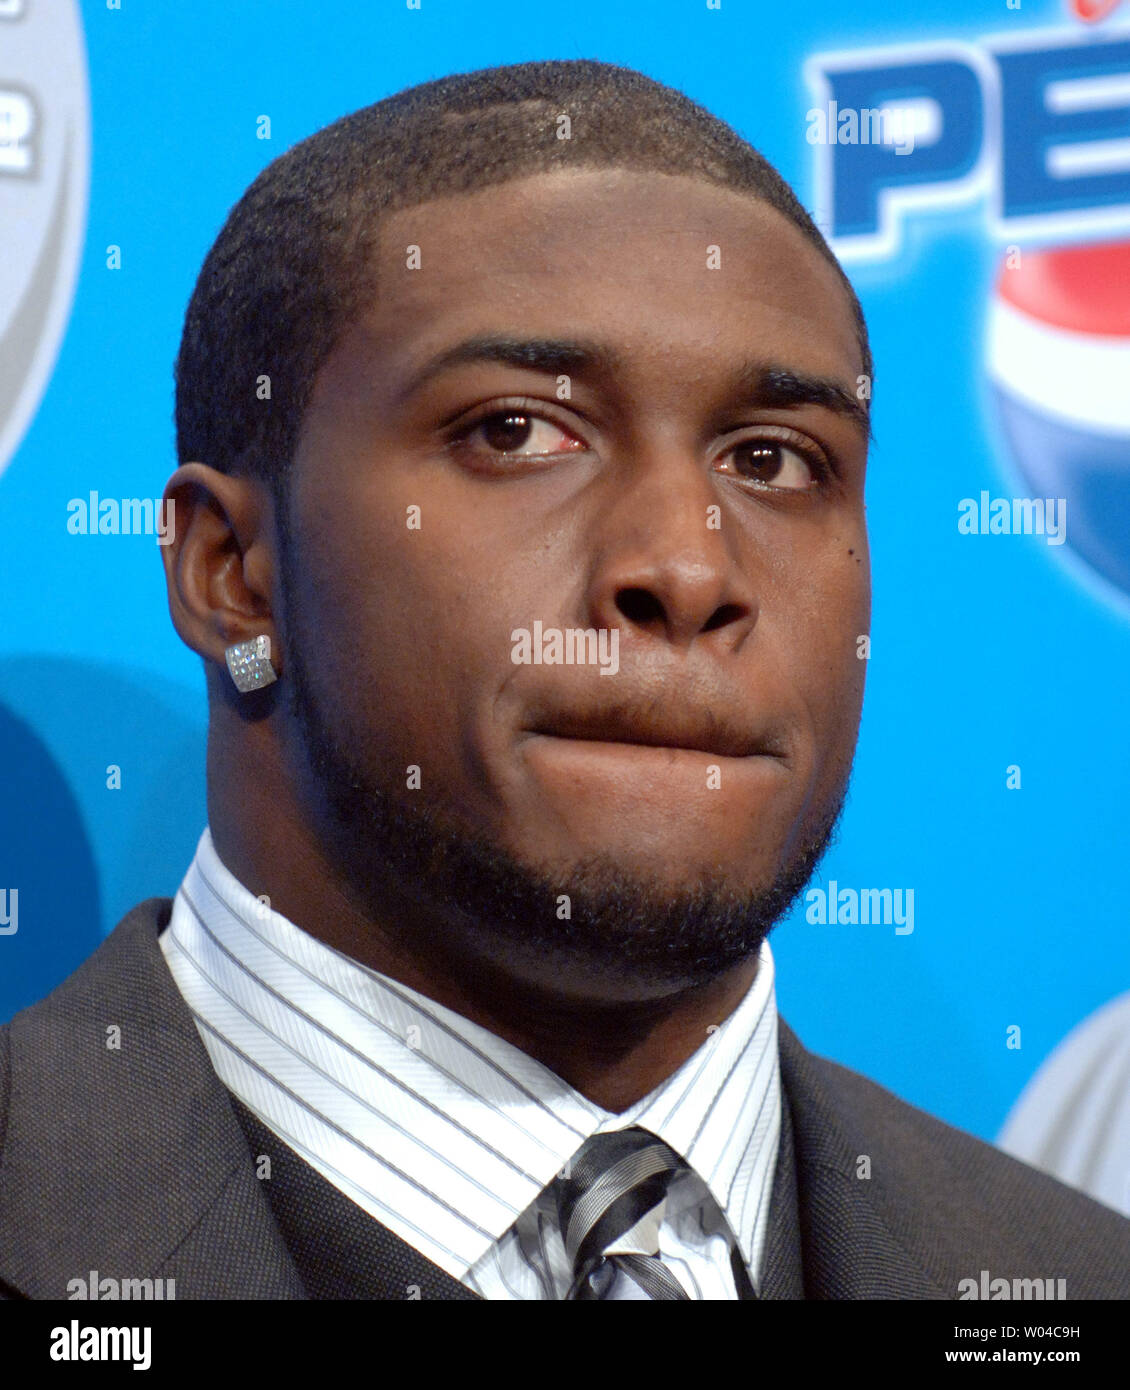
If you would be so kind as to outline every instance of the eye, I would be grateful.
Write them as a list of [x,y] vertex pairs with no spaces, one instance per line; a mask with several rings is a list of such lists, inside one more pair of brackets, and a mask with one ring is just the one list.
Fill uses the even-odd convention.
[[505,408],[481,417],[463,430],[454,442],[459,447],[475,453],[488,453],[529,458],[584,450],[586,445],[559,425],[526,409]]
[[793,437],[787,439],[768,434],[743,441],[732,449],[726,457],[732,461],[732,475],[743,481],[769,489],[795,491],[804,491],[814,488],[828,476],[830,469],[827,459],[816,446]]

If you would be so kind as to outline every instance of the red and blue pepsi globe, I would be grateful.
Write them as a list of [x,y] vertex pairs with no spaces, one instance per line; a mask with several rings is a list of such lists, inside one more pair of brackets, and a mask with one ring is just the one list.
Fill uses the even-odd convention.
[[1109,243],[1022,251],[1017,266],[1004,257],[990,308],[987,366],[1008,443],[1030,497],[1066,498],[1066,544],[1096,573],[1130,597],[1130,240]]

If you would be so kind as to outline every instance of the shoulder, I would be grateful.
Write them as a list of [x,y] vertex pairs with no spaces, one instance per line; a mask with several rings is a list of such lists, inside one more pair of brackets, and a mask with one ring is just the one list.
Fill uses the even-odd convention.
[[107,1051],[108,1029],[130,1027],[147,1031],[169,1021],[171,980],[157,938],[171,915],[172,899],[153,898],[136,906],[72,974],[41,1000],[16,1013],[0,1030],[0,1153],[4,1150],[18,1078],[29,1074],[63,1076],[83,1069],[94,1057]]
[[0,1035],[7,1094],[0,1122],[0,1294],[57,1300],[76,1274],[92,1270],[128,1271],[130,1277],[171,1279],[195,1298],[302,1297],[302,1288],[249,1159],[246,1138],[162,950],[160,935],[170,920],[172,902],[155,898],[134,909],[74,973],[43,1000],[16,1015]]
[[22,1024],[46,1015],[55,1017],[72,1012],[106,990],[147,981],[162,956],[157,938],[170,919],[173,901],[168,898],[152,898],[141,903],[128,912],[92,953],[67,977],[42,999],[15,1014],[4,1028],[16,1033]]
[[862,1190],[904,1244],[918,1249],[944,1282],[978,1276],[984,1267],[1005,1278],[1067,1278],[1070,1297],[1130,1297],[1130,1222],[1119,1213],[967,1133],[937,1119],[851,1069],[808,1052],[782,1024],[781,1053],[782,1077],[805,1162],[835,1171]]

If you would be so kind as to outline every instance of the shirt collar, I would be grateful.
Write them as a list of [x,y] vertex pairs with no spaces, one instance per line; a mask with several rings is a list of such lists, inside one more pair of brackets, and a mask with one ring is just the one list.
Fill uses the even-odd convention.
[[[735,1011],[710,1029],[701,1047],[657,1088],[621,1114],[605,1111],[535,1059],[478,1024],[320,942],[251,893],[221,862],[206,828],[181,890],[185,905],[191,904],[193,921],[178,897],[173,926],[187,943],[190,931],[205,932],[223,948],[212,953],[217,971],[234,969],[272,992],[275,1009],[284,1000],[315,1026],[340,1031],[341,1006],[383,1026],[378,1069],[365,1077],[366,1095],[407,1089],[455,1125],[448,1153],[455,1160],[480,1136],[497,1145],[510,1117],[532,1136],[511,1150],[520,1171],[495,1176],[502,1203],[484,1204],[473,1216],[482,1239],[465,1247],[466,1269],[513,1224],[507,1209],[524,1210],[593,1133],[639,1125],[668,1143],[700,1175],[733,1231],[748,1265],[753,1266],[759,1213],[763,1230],[776,1156],[780,1112],[774,960],[767,942],[762,944],[756,977]],[[208,998],[197,983],[197,1016],[207,1021]],[[454,1185],[436,1193],[447,1205],[461,1205]],[[173,970],[183,990],[188,968],[182,960]],[[203,1034],[215,1061],[216,1040]],[[341,1076],[340,1084],[357,1086],[356,1080]],[[443,1189],[442,1174],[431,1186]]]

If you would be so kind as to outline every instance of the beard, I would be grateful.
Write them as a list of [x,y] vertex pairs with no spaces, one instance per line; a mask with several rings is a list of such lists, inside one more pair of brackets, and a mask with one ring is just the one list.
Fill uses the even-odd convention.
[[834,839],[847,795],[848,776],[814,831],[800,843],[766,888],[738,891],[718,872],[700,871],[674,892],[628,871],[610,855],[590,856],[555,872],[526,862],[504,845],[463,825],[441,805],[403,787],[403,772],[383,780],[352,751],[364,744],[330,721],[330,701],[321,702],[313,689],[292,602],[287,603],[290,633],[283,685],[316,829],[345,894],[364,919],[408,957],[498,973],[599,982],[600,991],[658,994],[694,989],[709,984],[755,956],[773,927],[786,915]]

